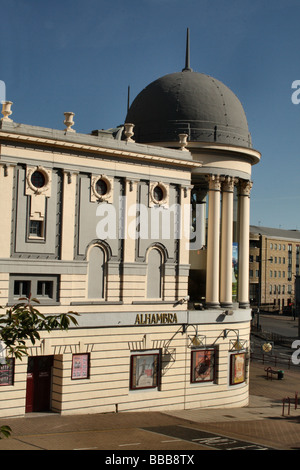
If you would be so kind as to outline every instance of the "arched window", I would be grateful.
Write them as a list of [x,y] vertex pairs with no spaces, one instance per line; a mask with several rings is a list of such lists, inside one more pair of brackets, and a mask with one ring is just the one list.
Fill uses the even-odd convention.
[[106,283],[106,262],[107,262],[105,250],[102,247],[94,245],[89,251],[88,258],[89,262],[88,267],[88,298],[95,299],[105,299]]
[[162,298],[163,272],[163,258],[162,254],[160,250],[156,248],[151,248],[148,254],[147,261],[147,298],[160,299]]

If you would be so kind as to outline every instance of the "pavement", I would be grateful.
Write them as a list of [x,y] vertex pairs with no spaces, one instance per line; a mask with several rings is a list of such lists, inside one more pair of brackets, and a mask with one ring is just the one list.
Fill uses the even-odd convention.
[[298,407],[297,392],[300,396],[300,365],[284,369],[284,376],[281,381],[276,378],[268,379],[265,368],[271,365],[253,360],[250,364],[250,398],[248,406],[241,408],[198,409],[156,412],[120,413],[110,413],[91,415],[60,415],[52,413],[28,414],[18,418],[5,418],[2,424],[9,425],[13,431],[10,438],[0,440],[0,450],[85,450],[150,451],[161,450],[184,451],[237,449],[300,450],[300,435],[299,431],[300,415],[300,398]]

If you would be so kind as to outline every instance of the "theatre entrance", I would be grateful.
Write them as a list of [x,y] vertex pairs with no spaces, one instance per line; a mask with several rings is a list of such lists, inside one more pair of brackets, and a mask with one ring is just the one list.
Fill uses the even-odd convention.
[[28,358],[27,378],[26,401],[25,413],[34,412],[50,411],[51,405],[52,374],[53,362],[53,356],[36,356]]

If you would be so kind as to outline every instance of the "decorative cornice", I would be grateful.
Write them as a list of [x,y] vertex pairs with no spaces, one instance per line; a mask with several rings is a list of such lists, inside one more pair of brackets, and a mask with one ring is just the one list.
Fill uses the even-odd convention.
[[161,156],[149,153],[135,152],[128,150],[110,148],[99,145],[90,145],[72,141],[68,141],[24,135],[0,131],[0,140],[7,140],[16,141],[24,143],[29,143],[37,145],[52,146],[66,149],[70,151],[78,151],[99,154],[117,158],[123,157],[128,159],[146,161],[150,163],[160,163],[171,166],[178,166],[188,168],[186,169],[198,168],[202,166],[201,162],[197,162],[190,160],[177,158],[173,158],[168,156]]

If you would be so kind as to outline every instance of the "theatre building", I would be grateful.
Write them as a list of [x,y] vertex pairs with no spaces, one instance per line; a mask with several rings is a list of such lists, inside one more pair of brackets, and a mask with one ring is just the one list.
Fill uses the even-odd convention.
[[0,294],[2,307],[13,305],[22,296],[31,295],[39,300],[38,310],[46,314],[77,312],[79,325],[66,331],[41,332],[41,341],[33,346],[29,344],[28,356],[21,361],[11,358],[0,367],[0,413],[2,417],[19,416],[29,412],[49,411],[64,414],[188,409],[202,407],[237,407],[247,405],[249,390],[249,347],[251,311],[249,307],[249,216],[252,165],[259,162],[260,154],[253,149],[244,110],[238,98],[221,82],[211,77],[192,71],[188,57],[183,71],[164,76],[150,84],[132,102],[123,126],[105,131],[97,130],[85,135],[76,131],[76,115],[65,113],[60,131],[13,122],[18,103],[4,102],[0,132],[0,209],[2,225],[0,235]]

